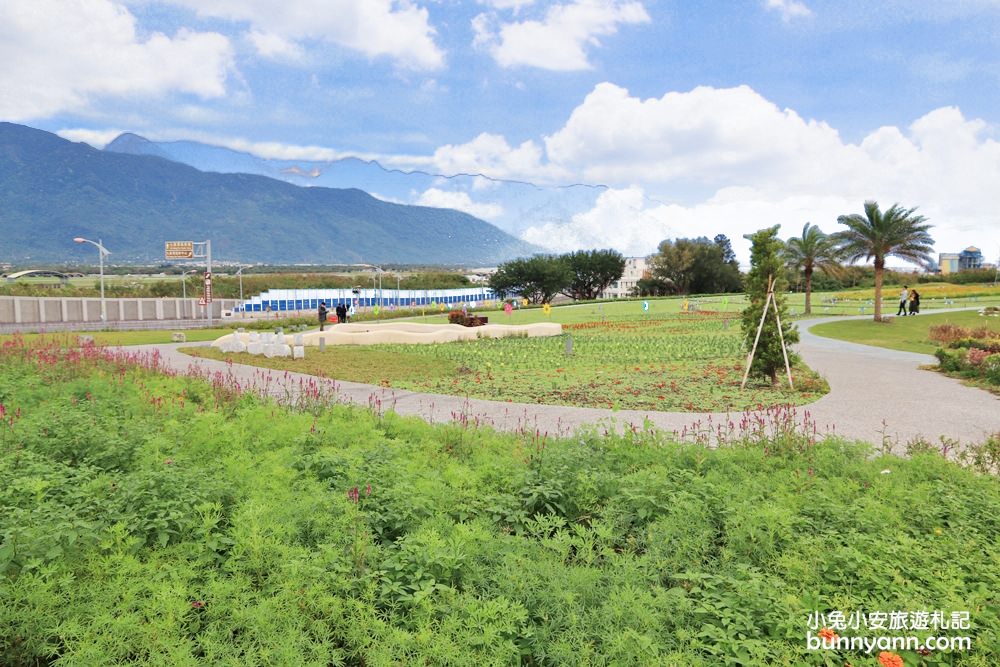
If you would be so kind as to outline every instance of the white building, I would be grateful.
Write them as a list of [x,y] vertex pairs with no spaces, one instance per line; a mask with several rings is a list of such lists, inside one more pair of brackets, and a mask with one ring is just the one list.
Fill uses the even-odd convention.
[[613,283],[605,290],[600,294],[600,298],[624,298],[632,296],[639,280],[643,278],[649,270],[648,257],[627,257],[624,270],[621,279]]

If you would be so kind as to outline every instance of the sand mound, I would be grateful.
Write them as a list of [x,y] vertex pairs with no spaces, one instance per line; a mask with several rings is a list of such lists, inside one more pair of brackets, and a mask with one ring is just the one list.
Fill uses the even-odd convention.
[[424,324],[405,322],[366,323],[358,323],[329,325],[325,332],[311,331],[307,333],[278,335],[253,332],[235,333],[220,337],[212,343],[213,347],[230,351],[240,343],[248,347],[251,343],[317,346],[323,338],[326,345],[366,345],[399,343],[404,344],[423,344],[452,342],[482,338],[500,338],[512,336],[538,337],[560,335],[563,329],[559,323],[540,323],[524,325],[511,325],[489,324],[478,327],[465,327],[455,324]]

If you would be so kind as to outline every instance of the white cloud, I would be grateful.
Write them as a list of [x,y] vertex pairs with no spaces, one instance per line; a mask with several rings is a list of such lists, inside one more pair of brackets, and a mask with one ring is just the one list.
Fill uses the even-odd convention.
[[421,194],[415,203],[421,206],[452,209],[462,211],[479,218],[486,220],[494,220],[503,214],[503,207],[497,203],[479,202],[473,201],[468,193],[460,191],[447,191],[436,188],[430,188]]
[[265,32],[253,30],[247,33],[247,37],[254,47],[258,54],[264,57],[274,59],[284,59],[294,61],[302,60],[304,56],[304,50],[296,43],[280,35],[270,32]]
[[564,127],[544,140],[548,156],[553,163],[581,175],[586,181],[613,184],[678,182],[722,187],[735,179],[752,178],[756,182],[774,177],[784,185],[791,176],[805,183],[814,183],[818,172],[827,169],[830,153],[849,153],[836,131],[825,123],[804,120],[793,111],[780,109],[747,86],[727,89],[699,87],[687,93],[671,92],[658,99],[642,100],[631,96],[624,88],[603,82],[572,112]]
[[547,180],[560,175],[569,175],[542,163],[542,148],[532,141],[526,141],[516,147],[511,147],[503,136],[486,133],[482,133],[470,142],[458,145],[446,145],[437,149],[432,157],[433,167],[443,174],[450,175],[462,173],[471,174],[483,174],[490,177],[519,180],[535,178]]
[[649,254],[662,239],[674,235],[667,213],[667,207],[650,203],[641,187],[634,186],[623,189],[608,189],[600,194],[591,210],[575,215],[566,223],[550,222],[528,228],[522,236],[525,240],[562,252],[585,248],[614,248],[629,256]]
[[57,131],[56,134],[61,137],[70,141],[85,143],[97,149],[102,149],[124,131],[115,129],[105,130],[96,130],[81,128],[68,128]]
[[812,11],[802,2],[798,0],[765,0],[765,7],[770,10],[776,11],[780,13],[783,21],[788,22],[798,18],[804,18],[812,15]]
[[551,5],[542,20],[530,20],[504,24],[495,29],[496,16],[481,14],[474,18],[472,24],[475,34],[474,44],[489,51],[499,65],[505,67],[526,66],[558,71],[578,71],[592,68],[587,56],[587,48],[600,45],[598,37],[615,34],[619,25],[648,23],[650,18],[641,2],[617,0],[576,0],[567,4]]
[[478,175],[472,179],[472,189],[475,191],[483,191],[494,190],[500,186],[500,182],[497,180]]
[[739,259],[745,263],[749,256],[749,242],[743,238],[744,234],[779,223],[783,225],[780,235],[787,237],[799,232],[805,221],[827,221],[821,226],[827,231],[834,231],[829,221],[838,215],[860,209],[861,204],[838,196],[802,196],[772,197],[749,188],[726,188],[705,201],[690,205],[662,203],[648,198],[643,188],[635,186],[622,189],[609,189],[600,196],[591,210],[575,215],[567,224],[549,223],[530,228],[522,235],[525,240],[546,245],[559,252],[583,248],[615,248],[627,256],[644,256],[655,252],[659,243],[668,238],[713,237],[720,233],[728,236]]
[[479,4],[491,6],[496,9],[510,9],[517,13],[523,7],[534,4],[535,0],[478,0]]
[[434,41],[435,29],[430,25],[428,11],[406,0],[284,0],[278,3],[271,0],[166,0],[173,4],[188,7],[203,16],[250,23],[253,33],[266,34],[273,47],[279,38],[286,41],[285,50],[291,48],[297,40],[323,40],[363,54],[372,58],[385,56],[393,59],[403,67],[423,70],[440,68],[444,63],[444,54]]
[[[545,139],[546,155],[538,161],[539,173],[569,173],[584,181],[607,183],[614,188],[590,210],[562,224],[536,225],[524,238],[537,242],[545,239],[556,248],[613,246],[625,252],[650,252],[669,229],[676,236],[728,234],[738,251],[744,244],[736,238],[769,224],[784,223],[783,235],[796,233],[807,220],[835,232],[837,215],[861,211],[863,200],[874,198],[887,207],[897,201],[929,217],[938,252],[976,244],[988,252],[1000,246],[1000,229],[995,220],[995,190],[1000,178],[1000,144],[995,137],[996,129],[977,119],[967,119],[957,107],[944,107],[925,114],[907,127],[877,127],[857,144],[845,142],[834,128],[778,107],[747,87],[728,89],[698,88],[687,93],[670,93],[659,99],[639,100],[618,87],[602,83],[573,111],[563,128]],[[663,205],[656,202],[669,192],[691,192],[699,189],[709,194]]]
[[0,97],[0,117],[15,121],[47,117],[61,112],[86,110],[95,98],[156,96],[172,92],[189,93],[206,99],[221,97],[226,93],[226,79],[233,66],[233,52],[229,39],[217,33],[180,30],[172,37],[159,33],[139,38],[134,16],[120,4],[111,0],[6,0],[0,4]]

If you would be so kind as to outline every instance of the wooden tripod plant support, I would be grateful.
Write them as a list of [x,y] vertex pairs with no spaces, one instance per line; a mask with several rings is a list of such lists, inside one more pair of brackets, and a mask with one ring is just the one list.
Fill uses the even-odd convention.
[[745,372],[741,384],[741,389],[745,388],[752,362],[759,342],[763,327],[768,311],[768,307],[772,306],[774,311],[777,323],[778,333],[782,349],[788,380],[790,388],[794,388],[787,352],[787,348],[784,341],[780,315],[774,295],[774,280],[773,276],[769,276],[768,281],[768,288],[760,322],[758,327],[753,345],[747,359]]

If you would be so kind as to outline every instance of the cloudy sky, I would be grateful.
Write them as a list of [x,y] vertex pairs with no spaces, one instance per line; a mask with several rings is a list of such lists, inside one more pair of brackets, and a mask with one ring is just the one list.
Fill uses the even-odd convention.
[[[994,261],[1000,248],[1000,0],[500,0],[2,0],[0,12],[0,120],[24,123],[100,147],[124,129],[158,140],[193,139],[238,148],[266,157],[328,159],[352,155],[377,159],[386,166],[444,174],[471,173],[548,184],[590,183],[609,186],[590,209],[522,231],[525,238],[554,248],[615,247],[629,254],[647,254],[665,237],[728,234],[745,257],[742,234],[779,222],[788,237],[809,221],[832,233],[838,214],[860,212],[864,199],[915,206],[933,222],[938,251],[954,251],[975,243]],[[496,206],[487,188],[467,193],[415,192],[413,202],[437,202],[487,214]]]

